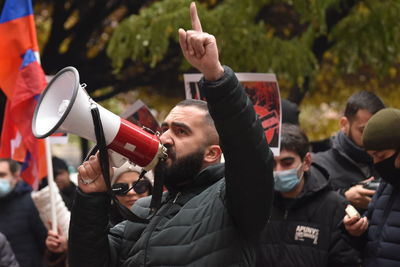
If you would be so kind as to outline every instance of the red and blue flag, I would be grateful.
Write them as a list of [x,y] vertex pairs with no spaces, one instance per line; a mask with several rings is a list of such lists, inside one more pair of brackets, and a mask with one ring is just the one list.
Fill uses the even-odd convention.
[[7,97],[7,101],[5,111],[1,136],[0,151],[0,157],[12,158],[22,163],[22,178],[34,188],[37,188],[39,180],[47,175],[44,140],[36,139],[33,135],[31,126],[34,110],[40,95],[46,85],[45,75],[38,61],[38,56],[39,50],[36,35],[36,31],[31,0],[6,0],[0,18],[0,87]]

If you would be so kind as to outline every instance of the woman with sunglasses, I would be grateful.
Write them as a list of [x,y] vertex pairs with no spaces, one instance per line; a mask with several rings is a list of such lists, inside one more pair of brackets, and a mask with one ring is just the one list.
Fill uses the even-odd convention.
[[[146,173],[146,175],[138,181],[141,170],[140,167],[134,166],[128,163],[127,163],[122,166],[114,171],[114,175],[112,181],[112,191],[121,204],[127,208],[130,209],[138,199],[148,196],[152,194],[152,184],[150,181],[151,173]],[[113,226],[124,220],[124,219],[118,210],[115,203],[112,204],[110,219],[110,225]]]

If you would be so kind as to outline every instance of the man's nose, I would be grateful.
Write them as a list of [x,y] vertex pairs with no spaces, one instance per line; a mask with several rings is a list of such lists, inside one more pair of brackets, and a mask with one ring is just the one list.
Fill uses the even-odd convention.
[[168,131],[163,132],[160,137],[160,140],[163,145],[169,145],[173,143],[171,142],[173,142],[169,132],[171,130],[166,130]]

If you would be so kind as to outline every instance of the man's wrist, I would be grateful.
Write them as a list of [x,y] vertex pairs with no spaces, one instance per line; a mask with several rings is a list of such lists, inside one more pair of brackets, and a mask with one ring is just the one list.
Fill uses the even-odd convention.
[[223,77],[224,75],[224,69],[220,63],[217,69],[217,70],[212,71],[208,72],[203,72],[204,78],[207,81],[216,81]]

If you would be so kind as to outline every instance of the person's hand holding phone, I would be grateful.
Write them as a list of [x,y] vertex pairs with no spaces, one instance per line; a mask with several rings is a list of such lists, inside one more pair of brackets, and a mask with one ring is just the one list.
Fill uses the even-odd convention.
[[350,205],[349,204],[346,208],[346,215],[343,219],[343,223],[347,232],[351,235],[354,236],[360,236],[367,230],[368,226],[368,219],[365,217],[361,217],[360,215],[354,207]]

